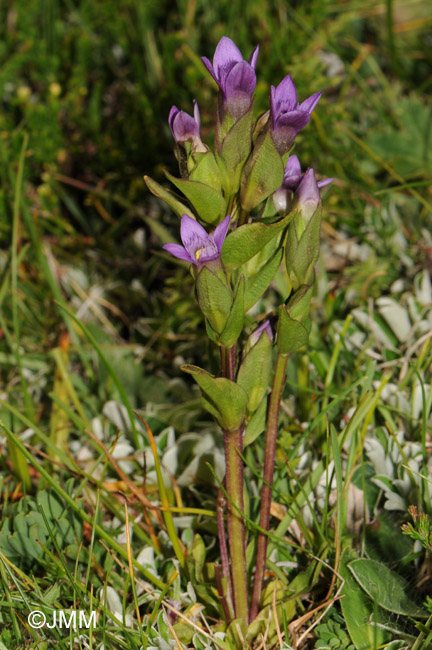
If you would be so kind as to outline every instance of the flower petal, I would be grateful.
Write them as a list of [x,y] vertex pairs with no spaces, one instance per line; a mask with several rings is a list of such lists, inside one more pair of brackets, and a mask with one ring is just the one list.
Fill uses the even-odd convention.
[[323,93],[319,92],[314,94],[308,98],[300,104],[299,103],[298,110],[307,111],[310,115],[314,109],[319,101],[321,97],[322,94]]
[[324,179],[320,181],[317,182],[317,185],[320,189],[328,185],[334,181],[334,178],[327,178],[329,179]]
[[198,104],[196,100],[194,98],[193,102],[194,110],[194,119],[198,127],[198,130],[200,127],[200,116]]
[[213,59],[213,65],[216,76],[221,83],[226,74],[233,66],[237,62],[243,61],[243,57],[240,51],[233,41],[224,35],[219,42],[216,48]]
[[299,160],[296,155],[293,155],[288,158],[284,173],[283,186],[285,188],[291,188],[295,189],[301,179],[301,168]]
[[249,63],[254,70],[255,70],[259,51],[259,45],[257,45],[254,49],[250,57],[249,62]]
[[173,105],[169,113],[168,120],[169,126],[174,136],[173,127],[173,121],[175,117],[179,112],[179,109],[174,105]]
[[230,215],[227,215],[224,219],[216,228],[213,234],[213,239],[216,245],[219,252],[220,252],[225,239],[227,234],[230,223]]
[[185,214],[183,214],[181,221],[180,233],[183,244],[187,251],[189,245],[191,241],[202,241],[202,246],[204,246],[208,240],[209,236],[205,229],[195,220]]
[[213,67],[211,63],[207,57],[201,57],[204,64],[210,73],[217,84],[219,84],[218,79],[215,72]]
[[233,95],[238,92],[241,92],[248,95],[250,99],[256,87],[256,76],[254,71],[250,64],[244,61],[240,61],[234,65],[227,75],[226,77],[224,90],[227,100]]
[[319,189],[316,180],[313,168],[308,168],[304,175],[295,195],[295,199],[296,203],[300,209],[304,218],[308,221],[315,211],[321,200]]
[[266,333],[272,343],[274,337],[271,325],[269,320],[267,319],[252,332],[249,338],[249,341],[252,347],[257,343],[263,334]]
[[189,262],[196,263],[187,252],[184,247],[174,243],[170,243],[161,247],[174,256],[185,261]]
[[179,111],[175,114],[173,114],[171,124],[170,124],[173,135],[176,142],[183,142],[198,137],[199,139],[199,127],[194,118],[184,111]]
[[272,108],[273,117],[277,117],[280,112],[286,112],[295,109],[297,104],[297,95],[294,83],[290,75],[287,75],[279,84],[274,91],[274,105]]
[[310,119],[310,115],[307,111],[293,110],[280,115],[276,122],[277,127],[286,127],[288,126],[295,129],[298,132],[305,126],[309,123]]

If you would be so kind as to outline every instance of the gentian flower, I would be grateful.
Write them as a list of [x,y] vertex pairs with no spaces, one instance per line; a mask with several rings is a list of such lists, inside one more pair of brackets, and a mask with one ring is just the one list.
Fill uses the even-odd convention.
[[164,245],[163,248],[176,257],[194,264],[195,265],[201,265],[212,260],[219,259],[223,243],[227,234],[230,222],[230,215],[227,215],[221,223],[216,228],[212,234],[208,234],[204,228],[196,221],[185,214],[182,216],[180,232],[183,246],[173,243]]
[[256,79],[255,70],[259,47],[255,47],[248,62],[244,61],[241,52],[230,38],[224,36],[219,42],[214,53],[213,64],[206,57],[202,57],[203,62],[218,85],[224,96],[225,104],[233,119],[238,120],[249,108],[251,104],[251,98],[256,86]]
[[[308,168],[303,177],[295,193],[294,203],[299,209],[305,223],[310,222],[309,221],[315,212],[321,200],[318,184],[315,177],[314,171],[312,168]],[[331,181],[333,179],[326,179]]]
[[314,94],[300,104],[297,103],[297,95],[295,86],[290,76],[288,74],[279,84],[277,87],[271,86],[270,97],[271,125],[272,134],[276,147],[282,156],[289,148],[298,132],[310,121],[310,117],[321,96],[320,92]]
[[[301,182],[304,177],[301,172],[301,168],[299,160],[295,154],[289,157],[285,168],[283,182],[281,188],[273,194],[273,201],[276,209],[280,212],[286,212],[288,202],[291,197],[293,192],[298,189]],[[320,180],[316,184],[319,189],[329,184],[333,181],[333,178]]]
[[273,341],[273,333],[271,325],[269,320],[267,319],[253,331],[249,337],[249,343],[252,348],[260,339],[264,332],[267,334],[271,342]]
[[282,187],[285,189],[291,189],[295,190],[300,182],[302,177],[300,163],[298,157],[295,155],[291,155],[288,159],[285,169]]
[[190,142],[195,152],[206,153],[208,149],[201,140],[200,135],[200,116],[197,102],[194,99],[194,115],[193,117],[184,111],[179,110],[176,106],[172,107],[169,114],[168,122],[175,141],[178,144],[183,144],[186,142]]

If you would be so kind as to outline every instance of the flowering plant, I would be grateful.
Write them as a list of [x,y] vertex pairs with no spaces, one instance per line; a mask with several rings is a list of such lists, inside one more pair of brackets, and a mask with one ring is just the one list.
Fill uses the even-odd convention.
[[[226,474],[219,492],[217,515],[221,562],[215,577],[221,605],[227,622],[237,619],[245,628],[257,619],[260,609],[264,582],[272,489],[279,408],[285,382],[287,363],[290,354],[307,343],[310,327],[310,307],[314,278],[314,267],[318,257],[321,214],[320,190],[332,180],[317,181],[312,168],[302,174],[298,157],[291,154],[297,133],[306,126],[321,96],[319,91],[299,104],[294,83],[289,75],[270,91],[270,110],[255,120],[253,114],[258,46],[246,62],[237,46],[224,36],[217,46],[212,63],[205,57],[203,61],[219,88],[213,151],[201,141],[198,105],[194,99],[194,118],[175,107],[170,110],[169,123],[175,142],[181,177],[166,176],[185,197],[181,199],[146,176],[147,185],[154,194],[168,203],[181,218],[180,232],[182,244],[169,243],[163,248],[176,258],[191,263],[197,298],[205,320],[207,335],[220,350],[220,375],[216,377],[198,366],[184,365],[183,370],[191,374],[201,388],[204,405],[224,431]],[[249,585],[246,557],[247,537],[244,520],[243,449],[265,431],[265,448],[259,532],[255,540],[253,585]],[[284,274],[288,293],[275,314],[267,316],[245,337],[245,315],[263,296],[278,271]],[[200,222],[214,229],[209,232]]]

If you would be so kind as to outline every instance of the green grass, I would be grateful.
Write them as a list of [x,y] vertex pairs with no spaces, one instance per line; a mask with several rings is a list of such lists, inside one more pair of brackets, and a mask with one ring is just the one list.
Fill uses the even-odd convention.
[[[270,567],[255,648],[267,630],[262,648],[357,648],[429,648],[431,603],[422,569],[430,561],[428,546],[401,532],[412,505],[431,518],[430,475],[432,324],[431,266],[431,136],[431,23],[426,2],[336,3],[328,0],[248,2],[164,2],[69,0],[64,2],[12,0],[1,7],[0,84],[3,105],[0,114],[0,418],[2,425],[0,468],[0,648],[131,648],[152,647],[232,648],[239,633],[226,629],[215,587],[217,478],[224,472],[221,433],[201,408],[199,394],[179,368],[183,362],[217,369],[215,350],[209,349],[187,269],[173,264],[160,246],[176,236],[179,220],[147,192],[142,176],[149,173],[163,183],[163,167],[175,173],[167,116],[172,103],[190,112],[194,96],[201,106],[204,139],[211,134],[215,89],[199,58],[210,56],[222,34],[232,37],[246,56],[260,43],[256,111],[266,111],[268,87],[290,72],[302,99],[321,89],[325,94],[297,145],[303,169],[313,165],[320,177],[336,177],[325,196],[321,251],[309,349],[290,358],[279,432],[270,539]],[[56,628],[31,629],[26,620],[31,609],[98,611],[97,627],[82,637]],[[245,449],[249,572],[253,569],[253,541],[257,528],[264,442],[260,439]],[[280,276],[257,310],[270,312],[285,290]],[[144,417],[154,435],[160,466],[154,460],[147,431],[133,411]],[[388,572],[375,590],[376,566]]]

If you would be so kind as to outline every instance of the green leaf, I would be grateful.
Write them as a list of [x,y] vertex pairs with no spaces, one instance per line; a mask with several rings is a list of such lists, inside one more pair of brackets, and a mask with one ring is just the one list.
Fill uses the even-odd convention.
[[340,604],[347,628],[351,638],[357,650],[370,650],[373,648],[378,648],[382,646],[387,636],[382,630],[375,625],[371,624],[371,618],[374,612],[374,605],[357,583],[350,572],[347,565],[350,560],[357,556],[351,551],[346,551],[342,557],[339,567],[339,572],[344,581],[344,583],[341,593]]
[[201,219],[206,223],[217,225],[226,215],[226,202],[221,192],[212,187],[201,182],[189,180],[179,179],[166,172],[165,173],[166,177],[186,196]]
[[144,176],[144,179],[148,188],[154,195],[167,203],[180,218],[184,213],[195,220],[195,216],[189,207],[179,201],[175,196],[173,192],[165,188],[148,176]]
[[304,324],[291,318],[287,312],[287,309],[285,305],[280,305],[278,312],[277,335],[277,343],[278,349],[281,354],[287,354],[300,348],[308,342],[309,333]]
[[235,431],[239,429],[245,417],[248,398],[247,394],[242,387],[230,380],[225,378],[216,378],[205,370],[195,366],[186,364],[181,367],[183,371],[193,375],[195,380],[203,391],[203,403],[205,407],[217,420],[223,429],[230,431]]
[[44,602],[47,604],[52,604],[60,598],[61,593],[61,589],[60,585],[57,581],[47,589],[44,594]]
[[[289,592],[290,598],[297,598],[311,592],[311,591],[318,581],[322,566],[321,562],[315,560],[310,563],[306,570],[299,572],[289,584]],[[320,555],[321,559],[325,559],[328,549],[327,547],[323,547],[322,552]]]
[[351,562],[348,567],[351,572],[359,584],[371,599],[375,601],[382,608],[399,615],[427,618],[428,614],[425,610],[415,604],[410,596],[408,595],[410,590],[409,585],[405,579],[378,561],[364,558],[360,558]]
[[233,620],[232,621],[226,631],[226,637],[232,649],[233,648],[243,648],[247,647],[245,640],[246,639],[247,625],[246,620],[238,618]]
[[245,282],[243,274],[240,278],[234,299],[226,325],[220,337],[220,342],[227,347],[231,347],[238,339],[243,328],[244,316],[245,309],[244,308],[244,290]]
[[212,187],[220,193],[221,189],[220,171],[213,153],[209,151],[205,153],[195,153],[194,158],[196,164],[189,176],[190,181],[197,181]]
[[191,641],[195,633],[193,628],[190,624],[181,620],[173,625],[173,629],[179,641],[186,646],[190,646]]
[[251,415],[258,407],[266,393],[270,378],[272,367],[272,342],[266,332],[263,332],[258,341],[249,351],[241,364],[238,374],[237,383],[244,388],[248,395],[248,411]]
[[260,298],[264,293],[270,284],[281,262],[283,254],[283,250],[279,249],[270,259],[267,263],[260,268],[258,272],[251,276],[248,281],[244,302],[244,309],[246,313]]
[[284,230],[297,213],[295,212],[289,214],[280,221],[271,225],[257,222],[241,226],[229,234],[225,240],[222,250],[221,258],[224,265],[228,268],[233,269],[237,268],[252,258],[267,244]]
[[242,178],[242,185],[240,197],[242,208],[249,212],[263,201],[271,194],[280,188],[283,182],[284,166],[281,157],[276,149],[269,130],[264,136],[258,139],[251,156],[244,168]]
[[[263,591],[260,609],[258,616],[249,624],[246,639],[251,642],[254,639],[259,638],[265,635],[266,643],[265,648],[272,648],[281,647],[278,641],[277,628],[277,620],[281,628],[283,620],[286,624],[294,618],[296,611],[296,605],[295,600],[290,598],[287,588],[281,580],[274,580],[266,586]],[[274,599],[276,596],[276,612],[274,612]],[[244,644],[235,647],[243,648],[248,646]]]
[[206,554],[206,550],[204,542],[202,538],[199,534],[195,534],[192,544],[190,553],[193,560],[193,564],[195,579],[198,582],[204,582],[203,573],[203,569],[205,562]]
[[259,435],[265,430],[266,425],[267,403],[267,398],[265,397],[260,404],[250,420],[246,428],[245,436],[243,442],[244,447],[254,442]]
[[217,275],[210,270],[207,266],[203,266],[199,272],[197,277],[196,284],[197,296],[200,307],[205,317],[209,322],[212,328],[219,334],[224,330],[231,312],[232,302],[232,295],[226,285],[221,281]]

